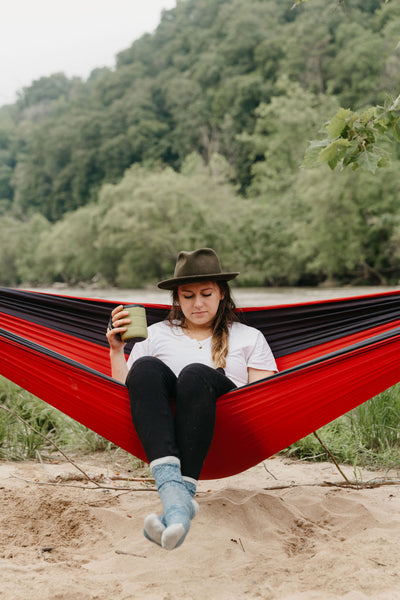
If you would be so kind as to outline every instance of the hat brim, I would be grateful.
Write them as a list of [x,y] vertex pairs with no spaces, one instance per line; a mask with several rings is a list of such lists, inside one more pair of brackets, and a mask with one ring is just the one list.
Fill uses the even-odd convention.
[[157,283],[157,287],[161,289],[172,290],[180,285],[187,283],[192,283],[204,281],[229,281],[235,278],[239,275],[239,272],[233,272],[229,273],[223,273],[187,276],[168,279]]

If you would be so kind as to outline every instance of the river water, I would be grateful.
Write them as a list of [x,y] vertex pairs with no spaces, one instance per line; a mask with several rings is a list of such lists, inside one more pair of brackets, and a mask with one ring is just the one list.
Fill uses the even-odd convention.
[[[319,300],[359,296],[391,291],[400,291],[400,286],[381,286],[361,287],[345,286],[332,288],[300,288],[296,287],[286,288],[233,288],[233,296],[238,307],[265,306],[298,303],[306,303]],[[72,288],[61,286],[55,286],[50,288],[29,288],[36,291],[89,298],[98,298],[116,301],[116,303],[143,303],[170,304],[170,293],[154,287],[140,289],[127,289],[83,287]]]

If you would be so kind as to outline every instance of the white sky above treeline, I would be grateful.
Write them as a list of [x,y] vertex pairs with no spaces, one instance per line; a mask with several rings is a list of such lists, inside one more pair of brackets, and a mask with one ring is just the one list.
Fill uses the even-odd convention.
[[162,10],[176,7],[176,0],[2,0],[0,8],[0,106],[16,102],[17,92],[41,77],[63,72],[68,77],[78,76],[86,79],[93,69],[104,66],[114,67],[116,53],[129,47],[135,39],[155,30],[160,21]]

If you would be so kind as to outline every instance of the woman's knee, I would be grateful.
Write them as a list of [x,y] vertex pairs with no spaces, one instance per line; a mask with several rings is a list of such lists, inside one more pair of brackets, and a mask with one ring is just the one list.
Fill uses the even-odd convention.
[[178,377],[177,384],[177,390],[184,394],[193,395],[191,394],[202,392],[213,392],[213,387],[212,383],[213,375],[213,369],[206,365],[199,363],[191,363],[183,368]]
[[182,395],[206,395],[215,400],[220,396],[235,388],[235,385],[226,377],[223,369],[216,369],[200,363],[191,363],[184,368],[178,377],[177,384],[177,390]]
[[212,373],[213,369],[210,367],[201,363],[190,363],[183,368],[180,373],[178,377],[178,381],[194,379],[194,380],[203,379],[207,379]]
[[140,384],[142,381],[147,383],[155,378],[162,377],[167,373],[168,367],[158,358],[151,356],[144,356],[137,359],[130,368],[126,381],[126,385],[128,386]]

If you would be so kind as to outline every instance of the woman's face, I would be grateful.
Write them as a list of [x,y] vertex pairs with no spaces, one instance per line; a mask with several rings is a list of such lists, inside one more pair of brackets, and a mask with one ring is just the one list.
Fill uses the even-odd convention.
[[185,317],[187,323],[202,328],[208,328],[212,327],[219,305],[223,295],[217,283],[212,282],[199,282],[188,284],[183,284],[178,287],[178,298],[181,309]]

